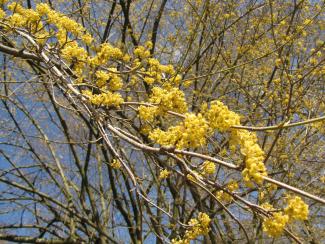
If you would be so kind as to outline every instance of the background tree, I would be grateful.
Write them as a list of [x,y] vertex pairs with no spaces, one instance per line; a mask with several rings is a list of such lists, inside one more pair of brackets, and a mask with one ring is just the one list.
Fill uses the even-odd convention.
[[325,119],[324,70],[324,1],[281,1],[155,0],[143,1],[139,0],[17,1],[2,0],[0,14],[1,90],[0,189],[1,193],[0,240],[28,243],[188,243],[192,240],[203,243],[253,243],[257,242],[300,243],[321,243],[324,239],[324,198],[324,123]]

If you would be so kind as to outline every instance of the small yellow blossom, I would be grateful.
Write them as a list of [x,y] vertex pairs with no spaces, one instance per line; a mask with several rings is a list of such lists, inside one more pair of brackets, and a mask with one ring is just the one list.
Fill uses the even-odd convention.
[[44,3],[40,3],[36,5],[36,10],[40,15],[44,15],[50,12],[51,11],[52,11],[49,5]]
[[100,48],[95,57],[89,59],[89,64],[92,65],[100,65],[105,64],[111,59],[122,59],[124,55],[123,55],[122,51],[118,48],[116,48],[107,43],[103,43],[105,44],[101,44]]
[[93,37],[88,33],[84,34],[81,36],[81,38],[84,42],[85,44],[90,45],[92,43],[93,39]]
[[184,121],[180,122],[179,125],[170,127],[167,131],[163,131],[159,128],[154,130],[149,134],[149,138],[154,141],[155,141],[161,145],[168,146],[175,146],[180,149],[182,148],[186,148],[190,147],[195,148],[200,147],[206,144],[206,138],[208,134],[209,130],[208,125],[206,121],[201,114],[196,115],[188,113],[190,114],[186,114]]
[[70,62],[76,59],[80,61],[85,61],[87,57],[87,53],[85,49],[81,47],[79,47],[77,42],[75,41],[74,41],[65,45],[65,47],[61,50],[62,54],[62,55],[66,60]]
[[159,111],[157,112],[162,115],[168,111],[172,111],[180,113],[185,113],[187,110],[187,106],[185,98],[185,94],[180,90],[177,88],[165,89],[158,87],[153,87],[152,92],[149,99],[150,102],[157,105],[159,107]]
[[5,11],[3,11],[0,7],[0,19],[3,19],[6,15]]
[[217,129],[221,131],[222,132],[229,130],[231,126],[240,124],[240,116],[233,112],[229,110],[227,106],[226,106],[221,102],[216,100],[211,102],[210,109],[206,111],[205,116],[205,117],[209,123],[209,124],[213,129]]
[[117,107],[124,101],[121,95],[122,94],[117,93],[105,92],[106,93],[92,95],[90,98],[90,102],[96,105],[109,106],[113,106]]
[[168,178],[171,173],[171,172],[166,169],[162,170],[161,170],[159,174],[159,180],[162,180]]
[[209,226],[211,221],[210,217],[205,213],[201,213],[201,211],[198,215],[198,218],[194,218],[190,220],[188,224],[192,226],[187,230],[186,231],[184,237],[181,239],[173,239],[172,242],[174,244],[189,244],[191,240],[193,240],[197,238],[198,236],[202,235],[206,235],[208,234],[210,230]]
[[26,21],[26,19],[21,15],[17,13],[14,13],[14,14],[10,16],[9,21],[10,24],[16,27],[20,27],[25,25]]
[[[233,197],[229,194],[226,192],[222,190],[216,192],[216,198],[220,201],[227,203],[231,202],[233,199]],[[231,192],[233,192],[239,188],[238,183],[235,181],[231,180],[226,186],[227,189]]]
[[273,210],[274,210],[273,206],[269,203],[264,203],[260,205],[262,206],[261,207],[266,210],[268,211]]
[[113,169],[120,169],[122,166],[119,160],[115,159],[114,158],[111,164],[110,164]]
[[277,237],[281,235],[282,234],[285,227],[289,220],[289,219],[288,215],[284,215],[284,214],[280,212],[276,212],[272,214],[274,215],[273,216],[266,218],[263,222],[263,231],[267,233],[268,236],[273,237]]
[[150,51],[146,48],[142,46],[138,46],[134,51],[134,54],[140,58],[143,59],[148,58],[150,55]]
[[214,174],[216,170],[215,164],[214,163],[209,161],[205,161],[202,166],[203,175],[204,174]]
[[151,77],[146,76],[145,78],[144,76],[144,81],[149,85],[153,84],[155,81],[155,79]]
[[284,212],[289,216],[290,220],[307,220],[308,218],[309,211],[308,209],[308,205],[304,203],[302,199],[300,197],[296,196],[294,197],[289,197],[287,201],[288,206],[284,209]]
[[153,122],[155,118],[158,113],[158,107],[154,107],[142,106],[142,105],[138,107],[139,117],[143,120],[145,120],[149,122]]
[[246,166],[242,173],[244,179],[247,184],[247,186],[251,186],[251,181],[255,181],[256,183],[261,185],[263,182],[263,176],[267,176],[265,164],[263,164],[264,158],[264,152],[257,143],[256,135],[252,133],[245,130],[232,130],[230,144],[239,144],[241,148],[241,154],[245,156],[246,158],[245,162]]
[[198,181],[196,180],[201,178],[201,175],[198,173],[194,171],[190,174],[186,174],[188,175],[186,176],[188,180],[193,181],[191,182],[196,182]]
[[95,71],[97,72],[95,73],[97,78],[96,85],[101,88],[101,87],[105,86],[107,82],[110,77],[110,76],[107,72],[100,70],[99,71]]
[[227,203],[231,202],[233,198],[232,197],[231,195],[226,192],[222,190],[218,191],[217,190],[216,197],[219,201],[221,201]]
[[113,73],[109,73],[101,70],[96,72],[96,75],[97,79],[96,84],[98,87],[102,87],[106,85],[108,82],[108,86],[111,91],[116,91],[122,88],[123,86],[122,80],[118,74],[116,74],[117,70],[116,68],[109,68],[108,70],[112,72]]

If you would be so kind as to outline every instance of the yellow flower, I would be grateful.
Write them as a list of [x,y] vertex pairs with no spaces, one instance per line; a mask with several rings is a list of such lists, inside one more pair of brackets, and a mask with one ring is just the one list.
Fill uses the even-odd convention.
[[10,15],[9,21],[11,25],[18,27],[24,26],[26,22],[26,19],[21,15],[17,13],[14,13],[11,17]]
[[67,43],[63,49],[61,51],[62,55],[66,60],[70,62],[75,59],[79,60],[80,61],[85,61],[87,57],[87,53],[85,49],[81,47],[79,47],[77,42],[76,41],[72,41],[74,42]]
[[275,60],[275,63],[277,67],[281,66],[282,62],[283,61],[279,58]]
[[217,190],[216,197],[219,201],[221,201],[226,203],[230,203],[232,200],[233,199],[231,195],[227,193],[222,190],[218,191]]
[[284,212],[289,216],[290,220],[307,220],[308,218],[309,211],[307,203],[306,205],[301,198],[297,196],[293,197],[289,197],[287,201],[288,206],[284,209]]
[[226,106],[221,102],[216,100],[211,102],[210,109],[205,113],[205,117],[209,123],[209,125],[211,128],[220,130],[222,132],[229,130],[230,127],[234,125],[239,125],[240,123],[240,116],[233,112],[229,110],[227,106]]
[[145,120],[149,122],[153,122],[155,118],[158,113],[158,108],[156,107],[149,107],[140,105],[138,109],[139,115],[139,117],[143,120]]
[[257,143],[256,135],[245,130],[241,130],[232,128],[231,126],[240,125],[240,116],[237,114],[231,111],[220,101],[214,100],[216,101],[212,101],[209,110],[207,104],[202,105],[202,111],[209,125],[213,129],[217,129],[222,132],[231,132],[231,136],[229,144],[230,148],[235,150],[237,145],[239,145],[241,149],[241,154],[245,156],[246,160],[245,159],[246,166],[242,173],[244,180],[249,187],[253,186],[252,181],[254,181],[258,184],[263,184],[263,176],[267,175],[265,167],[263,163],[264,159],[264,153]]
[[206,144],[206,138],[209,132],[208,124],[201,114],[196,115],[194,114],[186,114],[184,121],[180,122],[179,125],[170,127],[166,132],[159,129],[156,129],[149,133],[149,138],[154,141],[160,144],[166,146],[175,146],[180,149],[189,147],[196,148],[202,146]]
[[90,98],[90,102],[96,105],[109,106],[113,106],[117,107],[124,101],[121,95],[122,94],[117,93],[105,92],[106,93],[92,95]]
[[90,45],[93,40],[93,37],[88,33],[84,34],[81,36],[81,39],[86,43],[84,44]]
[[200,212],[197,219],[191,219],[188,224],[191,225],[191,228],[185,232],[185,237],[184,239],[192,240],[197,238],[199,236],[208,234],[209,230],[210,230],[209,226],[211,221],[210,217],[205,213],[202,213]]
[[271,204],[267,203],[263,203],[262,205],[261,203],[261,207],[266,210],[268,210],[266,211],[274,210],[273,206]]
[[50,12],[51,11],[52,11],[49,5],[44,3],[40,3],[36,5],[36,10],[40,15],[44,15]]
[[[219,190],[221,191],[217,191],[216,196],[218,200],[223,202],[228,203],[232,201],[233,199],[233,197],[229,194],[228,193],[223,191],[224,190]],[[231,180],[226,186],[227,189],[232,192],[238,189],[238,183],[235,181]]]
[[214,174],[216,170],[215,164],[214,163],[209,161],[205,161],[202,166],[203,175],[204,174]]
[[96,85],[101,88],[102,87],[106,85],[106,83],[110,77],[110,76],[107,72],[100,70],[98,72],[97,70],[95,74],[97,78],[96,83]]
[[0,7],[0,19],[3,19],[6,15],[5,11],[3,11]]
[[145,78],[144,76],[144,81],[149,85],[153,84],[155,80],[154,78],[146,76]]
[[138,46],[134,51],[134,54],[140,58],[143,59],[148,58],[150,55],[150,51],[146,48],[142,46]]
[[210,217],[205,213],[200,212],[198,215],[198,218],[193,218],[187,223],[192,226],[187,230],[186,231],[183,239],[174,239],[172,240],[172,244],[190,244],[190,241],[195,239],[199,236],[202,235],[206,235],[208,234],[210,230],[209,226],[211,221]]
[[192,181],[193,182],[197,182],[197,178],[200,179],[201,177],[202,176],[198,173],[194,171],[193,170],[192,174],[187,174],[187,176],[186,176],[188,180]]
[[247,184],[247,186],[252,186],[251,181],[255,181],[257,184],[261,185],[263,182],[263,176],[266,176],[267,174],[265,165],[263,164],[264,158],[264,152],[257,143],[256,135],[252,133],[245,130],[237,130],[233,129],[231,135],[230,144],[232,145],[239,144],[241,149],[240,151],[242,155],[244,155],[246,159],[245,162],[246,166],[242,173],[244,180]]
[[94,58],[90,58],[89,60],[89,64],[94,65],[100,65],[105,64],[111,59],[121,59],[123,58],[123,54],[121,50],[118,48],[116,48],[107,43],[103,43],[105,44],[101,44],[99,51],[98,51],[96,56]]
[[113,169],[120,169],[122,166],[119,160],[115,159],[114,158],[111,164],[110,164]]
[[171,172],[166,169],[162,170],[161,169],[159,176],[159,180],[162,180],[168,178],[171,173]]
[[238,189],[239,187],[237,182],[232,180],[227,184],[227,188],[228,190],[233,192],[234,191]]
[[284,215],[284,214],[280,212],[275,212],[277,213],[273,213],[273,216],[265,219],[263,222],[263,231],[267,233],[268,236],[273,237],[277,237],[281,235],[289,219],[288,215]]
[[[115,91],[121,89],[123,85],[122,81],[118,74],[112,73],[108,73],[104,71],[101,70],[96,72],[96,77],[98,78],[96,82],[96,84],[98,87],[102,87],[106,85],[107,82],[109,82],[109,88],[111,91]],[[109,71],[116,72],[117,72],[116,68],[110,68]]]
[[187,110],[187,106],[185,98],[185,94],[180,90],[177,88],[165,89],[158,87],[153,87],[152,89],[152,93],[150,96],[149,101],[152,103],[156,104],[159,108],[159,114],[163,115],[164,113],[168,111],[172,111],[180,113],[185,113]]

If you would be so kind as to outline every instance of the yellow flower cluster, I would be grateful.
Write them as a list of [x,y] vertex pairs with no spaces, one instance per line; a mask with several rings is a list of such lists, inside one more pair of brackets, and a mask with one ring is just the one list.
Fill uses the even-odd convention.
[[17,15],[18,15],[22,16],[25,22],[25,23],[30,22],[35,22],[39,20],[40,20],[40,16],[38,13],[31,9],[26,9],[22,7],[19,3],[14,2],[8,5],[8,9],[15,13]]
[[[52,11],[54,12],[56,12],[52,10],[49,5],[48,5],[44,3],[39,3],[41,4],[37,4],[36,9],[36,10],[39,14],[43,16],[46,15]],[[49,21],[51,21],[50,19]]]
[[214,174],[216,171],[215,163],[209,161],[205,161],[202,165],[202,175],[205,175]]
[[108,91],[107,92],[99,94],[90,94],[90,102],[96,105],[103,106],[112,106],[119,107],[120,104],[124,102],[123,98],[122,98],[121,94],[117,93],[113,93]]
[[56,35],[58,41],[61,45],[62,49],[62,55],[69,63],[73,62],[73,69],[77,75],[81,75],[84,64],[88,56],[86,51],[81,47],[79,47],[77,41],[72,41],[68,39],[68,32],[75,36],[75,38],[83,40],[87,45],[93,40],[90,34],[86,32],[84,28],[80,24],[64,15],[51,9],[49,5],[42,3],[36,5],[36,11],[32,9],[27,9],[21,6],[19,3],[13,2],[6,7],[14,13],[8,18],[8,23],[13,27],[24,27],[32,32],[39,43],[44,44],[51,35],[46,31],[47,27],[42,24],[46,24],[50,28],[50,32]]
[[167,75],[173,76],[175,73],[175,71],[172,65],[162,65],[157,59],[153,58],[148,58],[147,60],[148,68],[146,72],[144,72],[145,75],[144,80],[146,83],[150,85],[154,83],[155,82],[160,82],[162,81],[162,77],[163,72],[166,78]]
[[113,169],[120,169],[122,166],[119,160],[115,159],[114,158],[111,164],[110,164]]
[[156,104],[158,104],[159,109],[159,113],[167,112],[168,110],[180,113],[185,113],[187,110],[187,106],[184,93],[180,90],[177,88],[165,89],[158,87],[154,87],[152,90],[152,94],[149,100],[149,102]]
[[[306,205],[301,198],[297,196],[292,196],[287,199],[287,206],[283,212],[276,212],[270,217],[266,218],[263,222],[263,230],[271,237],[277,237],[282,234],[286,224],[294,220],[307,220],[309,212],[307,203]],[[269,203],[265,203],[261,206],[266,210],[274,210],[273,206]]]
[[241,151],[240,149],[241,154],[245,156],[245,168],[242,173],[245,182],[247,186],[252,187],[252,181],[255,181],[256,183],[261,185],[263,182],[263,176],[267,176],[266,168],[263,162],[264,160],[264,153],[258,144],[256,134],[250,132],[245,130],[232,130],[230,144],[239,144]]
[[75,21],[68,17],[51,9],[50,6],[44,3],[41,3],[36,6],[36,12],[41,16],[46,16],[46,22],[49,24],[54,25],[58,28],[56,35],[58,41],[62,46],[68,39],[67,34],[69,32],[75,36],[75,37],[80,38],[84,41],[85,44],[89,45],[92,41],[93,39],[89,33],[87,33],[84,27]]
[[176,126],[169,127],[167,131],[163,131],[158,128],[149,133],[149,138],[154,141],[161,145],[168,146],[175,146],[179,149],[191,147],[192,148],[196,148],[202,146],[206,144],[206,137],[209,128],[207,122],[201,114],[196,115],[191,113],[185,114],[185,119]]
[[149,122],[153,122],[158,113],[157,112],[158,108],[156,107],[152,107],[144,106],[140,105],[138,109],[139,115],[140,118],[145,121]]
[[123,59],[124,56],[122,52],[119,48],[114,47],[108,43],[102,43],[95,57],[89,59],[89,64],[96,66],[100,65],[105,64],[111,59]]
[[167,111],[172,111],[180,113],[185,113],[187,110],[187,106],[184,93],[177,88],[165,89],[158,87],[154,87],[152,90],[152,94],[150,95],[149,102],[157,106],[154,107],[139,106],[139,117],[144,120],[147,120],[148,122],[152,122],[156,116],[161,115],[165,115]]
[[143,75],[143,81],[149,85],[153,85],[155,82],[162,83],[163,80],[165,86],[173,84],[179,84],[181,77],[180,75],[176,75],[175,68],[171,65],[164,65],[160,63],[157,59],[151,57],[150,50],[153,44],[149,41],[143,46],[137,46],[133,53],[136,58],[133,63],[134,67],[138,67],[142,66],[147,68],[141,68],[140,70]]
[[68,63],[73,63],[73,69],[78,76],[79,76],[82,74],[84,66],[85,66],[85,62],[88,56],[86,51],[84,48],[80,47],[76,41],[72,41],[72,42],[67,43],[61,51],[62,55],[62,57],[66,59]]
[[160,63],[157,59],[153,58],[149,58],[148,60],[148,64],[149,64],[151,70],[157,72],[162,72],[166,74],[174,75],[175,73],[174,67],[171,65],[164,65],[160,64]]
[[309,211],[308,206],[300,197],[296,196],[294,197],[290,197],[287,201],[288,206],[284,209],[284,212],[289,216],[290,220],[307,220],[308,218]]
[[197,182],[197,179],[201,180],[202,179],[202,175],[195,171],[191,172],[191,174],[187,174],[187,179],[193,182]]
[[171,172],[166,169],[162,170],[161,170],[159,174],[159,180],[162,180],[168,178],[171,173]]
[[149,84],[147,85],[151,85],[155,82],[155,78],[149,76],[145,76],[144,79],[145,83]]
[[[86,32],[85,28],[75,21],[64,15],[51,9],[49,5],[42,3],[36,5],[36,11],[32,9],[26,9],[18,3],[14,2],[8,5],[8,9],[14,13],[8,18],[10,26],[19,27],[24,27],[30,29],[35,36],[37,41],[41,44],[44,44],[49,36],[50,36],[43,24],[44,22],[51,29],[50,32],[54,33],[57,39],[62,48],[62,55],[68,62],[77,61],[74,65],[74,70],[77,75],[81,75],[84,64],[88,57],[87,52],[77,44],[77,39],[81,40],[88,45],[92,42],[92,38],[90,34]],[[76,39],[73,41],[69,40],[68,33],[71,33]],[[43,21],[41,17],[45,17]]]
[[142,59],[144,59],[150,57],[150,53],[149,49],[152,47],[152,43],[151,42],[147,42],[145,46],[138,46],[134,51],[134,55]]
[[245,168],[242,173],[247,186],[252,186],[252,181],[254,181],[258,184],[263,184],[263,176],[267,176],[265,165],[263,164],[264,158],[264,153],[258,144],[257,141],[256,135],[245,130],[239,130],[231,128],[231,127],[236,125],[240,125],[240,116],[233,112],[228,109],[229,108],[219,101],[212,101],[209,110],[207,104],[202,105],[202,110],[204,111],[204,115],[209,124],[212,129],[217,129],[222,132],[231,131],[230,147],[235,147],[235,145],[239,145],[241,149],[241,154],[245,156],[246,159],[245,164],[246,162]]
[[[241,154],[245,156],[245,168],[242,173],[247,186],[253,187],[253,181],[259,184],[263,184],[263,176],[267,175],[266,169],[263,163],[264,159],[264,153],[258,144],[256,134],[243,130],[239,130],[230,128],[235,125],[240,125],[240,116],[229,110],[221,101],[212,101],[209,110],[207,104],[201,107],[204,116],[200,115],[188,114],[183,122],[176,126],[170,127],[166,132],[159,129],[153,130],[149,135],[150,139],[151,139],[162,145],[166,145],[171,146],[176,145],[177,148],[196,147],[203,146],[206,142],[206,138],[213,130],[217,129],[223,132],[231,132],[230,146],[239,145]],[[150,121],[154,120],[155,116],[166,109],[175,111],[175,104],[177,104],[180,109],[179,105],[185,104],[181,107],[185,110],[186,103],[181,98],[181,103],[171,103],[167,93],[161,88],[155,88],[150,101],[156,103],[163,105],[164,106],[146,108],[141,106],[139,109],[139,114],[140,118]]]
[[[231,195],[226,192],[225,192],[222,190],[221,190],[216,193],[216,195],[217,199],[223,202],[228,203],[232,201],[233,199]],[[232,192],[238,189],[239,187],[237,182],[232,180],[227,184],[226,188],[230,191]]]
[[104,87],[106,85],[108,80],[109,80],[110,76],[111,75],[106,72],[101,70],[97,70],[95,74],[97,79],[96,81],[96,85],[100,88]]
[[78,44],[76,41],[72,41],[72,42],[67,43],[61,51],[62,55],[66,60],[70,62],[75,59],[82,61],[85,61],[87,57],[87,53],[84,48],[78,46]]
[[269,237],[277,237],[281,235],[282,234],[285,227],[289,220],[289,219],[288,215],[284,215],[283,213],[279,212],[275,212],[272,217],[266,218],[263,222],[263,231],[267,233]]
[[0,19],[3,19],[6,15],[5,11],[3,11],[0,7]]
[[189,244],[191,240],[193,240],[197,238],[198,236],[203,235],[207,235],[210,230],[209,226],[211,221],[210,217],[205,213],[202,213],[200,212],[197,219],[191,219],[188,224],[191,225],[190,229],[189,229],[186,231],[183,239],[173,239],[172,242],[174,244]]
[[8,18],[9,24],[13,27],[25,27],[31,31],[39,41],[39,42],[44,43],[44,42],[47,38],[49,36],[48,32],[44,29],[42,22],[40,21],[41,17],[41,15],[37,12],[31,9],[26,9],[19,4],[19,3],[14,2],[8,5],[8,9],[12,11],[14,13]]
[[117,70],[116,68],[110,68],[109,71],[113,72],[115,73],[108,73],[104,71],[101,70],[96,72],[96,78],[97,76],[96,85],[101,88],[105,86],[107,83],[108,81],[109,88],[111,91],[115,91],[121,89],[123,85],[123,84],[122,80],[118,74],[114,74],[118,71]]
[[260,205],[263,209],[268,211],[273,210],[274,210],[273,206],[269,203],[266,202]]
[[[91,35],[87,33],[84,27],[72,19],[50,8],[49,5],[42,3],[36,5],[36,11],[31,9],[26,9],[18,3],[13,2],[7,6],[14,13],[7,19],[12,26],[30,28],[40,43],[44,43],[49,35],[45,30],[46,29],[43,25],[44,22],[50,30],[56,37],[58,42],[61,46],[61,54],[62,56],[72,68],[78,78],[75,80],[82,80],[83,72],[88,64],[92,68],[98,68],[92,66],[98,66],[106,63],[111,59],[124,59],[125,57],[120,49],[114,47],[107,43],[102,44],[94,57],[89,57],[87,51],[76,41],[83,41],[83,43],[89,45],[93,39]],[[122,95],[112,92],[120,89],[124,85],[115,68],[107,68],[112,73],[106,73],[102,71],[97,71],[95,75],[98,80],[96,82],[100,88],[105,85],[107,81],[109,81],[108,86],[109,91],[105,89],[105,92],[101,94],[92,94],[90,91],[86,92],[91,102],[96,105],[113,106],[119,106],[123,101]],[[0,17],[5,17],[5,12],[1,10]],[[72,41],[68,37],[74,36]]]
[[[227,106],[226,106],[220,101],[215,100],[211,102],[210,109],[206,111],[204,115],[209,123],[209,125],[213,130],[217,129],[222,132],[228,131],[229,130],[231,126],[238,125],[240,124],[240,116],[238,115],[234,112],[229,110]],[[203,111],[207,109],[207,105],[206,104],[202,107]]]
[[10,16],[9,20],[11,25],[17,27],[21,27],[25,25],[26,24],[26,20],[22,15],[15,13],[11,16]]

